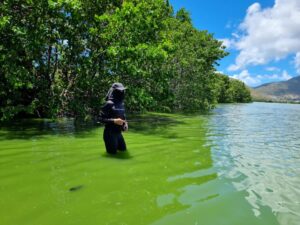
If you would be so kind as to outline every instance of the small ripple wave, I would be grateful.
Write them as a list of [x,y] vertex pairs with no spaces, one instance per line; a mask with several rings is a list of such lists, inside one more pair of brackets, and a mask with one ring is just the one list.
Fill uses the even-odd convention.
[[223,177],[231,181],[238,191],[245,190],[248,195],[246,198],[253,208],[254,213],[258,216],[262,206],[269,206],[281,224],[296,224],[292,221],[300,221],[300,190],[299,192],[300,181],[300,105],[269,104],[261,103],[254,103],[237,106],[238,105],[226,105],[218,107],[215,111],[215,115],[210,118],[208,138],[211,142],[214,164],[217,169],[219,176]]

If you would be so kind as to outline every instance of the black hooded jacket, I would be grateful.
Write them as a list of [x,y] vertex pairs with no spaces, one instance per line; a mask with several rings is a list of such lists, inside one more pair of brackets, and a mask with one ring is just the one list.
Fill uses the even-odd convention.
[[114,123],[114,119],[121,118],[122,120],[126,120],[124,102],[124,92],[120,92],[117,90],[110,90],[107,96],[106,97],[106,102],[104,106],[102,108],[100,115],[100,122],[104,123],[106,128],[118,132],[122,131],[122,126],[115,124]]

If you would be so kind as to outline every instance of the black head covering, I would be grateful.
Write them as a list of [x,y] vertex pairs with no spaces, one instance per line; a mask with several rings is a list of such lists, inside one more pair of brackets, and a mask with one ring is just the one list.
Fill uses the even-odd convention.
[[106,96],[105,100],[108,101],[106,100],[119,101],[123,101],[125,96],[125,89],[126,89],[123,85],[122,83],[113,83]]

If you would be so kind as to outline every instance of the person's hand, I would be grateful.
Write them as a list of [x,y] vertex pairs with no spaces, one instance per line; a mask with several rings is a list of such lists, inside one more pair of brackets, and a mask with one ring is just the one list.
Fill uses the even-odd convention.
[[120,118],[116,118],[118,119],[114,119],[114,124],[116,124],[122,126],[125,121]]
[[128,131],[128,125],[127,121],[125,121],[122,127],[123,131]]

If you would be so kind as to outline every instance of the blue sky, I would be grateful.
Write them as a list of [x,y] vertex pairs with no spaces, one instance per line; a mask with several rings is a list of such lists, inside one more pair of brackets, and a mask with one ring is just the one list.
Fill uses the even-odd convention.
[[198,30],[207,30],[214,35],[216,39],[222,40],[230,55],[220,61],[220,65],[217,70],[232,77],[243,81],[250,86],[257,86],[266,83],[287,80],[295,76],[300,76],[300,0],[228,0],[224,1],[220,0],[169,0],[175,11],[183,7],[190,12],[193,24]]

